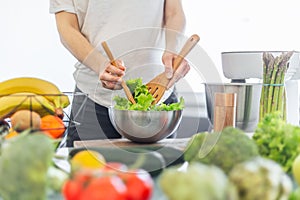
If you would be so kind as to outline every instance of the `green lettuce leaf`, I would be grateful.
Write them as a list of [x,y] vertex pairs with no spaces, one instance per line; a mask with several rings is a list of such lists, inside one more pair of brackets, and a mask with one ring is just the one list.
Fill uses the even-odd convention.
[[113,98],[115,102],[115,104],[114,108],[120,110],[136,110],[147,111],[151,110],[156,111],[165,111],[182,110],[184,107],[184,101],[183,97],[181,97],[179,102],[170,104],[169,105],[162,103],[158,105],[152,105],[152,103],[155,99],[149,92],[146,85],[143,84],[141,78],[136,78],[138,79],[131,79],[126,81],[126,83],[130,90],[136,102],[136,104],[132,104],[127,98],[118,96],[118,95]]

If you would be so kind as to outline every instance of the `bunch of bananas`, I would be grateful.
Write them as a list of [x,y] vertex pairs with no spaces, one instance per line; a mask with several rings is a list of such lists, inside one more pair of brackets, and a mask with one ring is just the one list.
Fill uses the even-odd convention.
[[62,93],[56,85],[51,82],[39,78],[31,77],[17,77],[0,82],[0,119],[8,118],[17,111],[22,109],[26,109],[31,110],[36,112],[42,116],[49,114],[56,115],[63,118],[63,108],[67,107],[70,103],[68,96]]

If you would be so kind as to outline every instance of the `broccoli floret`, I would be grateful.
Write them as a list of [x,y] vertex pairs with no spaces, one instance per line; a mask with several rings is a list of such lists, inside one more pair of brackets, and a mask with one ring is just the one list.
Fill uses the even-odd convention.
[[[241,130],[237,128],[230,127],[226,127],[221,133],[219,137],[213,134],[220,134],[217,132],[209,133],[207,132],[195,134],[191,139],[185,151],[184,156],[184,160],[191,162],[201,162],[206,164],[210,164],[218,166],[224,170],[226,174],[230,171],[235,164],[251,159],[251,158],[259,155],[258,148],[255,142],[251,139]],[[212,150],[205,156],[200,156],[204,153],[200,146],[205,145],[205,142],[210,142],[208,147]],[[205,137],[212,137],[216,139],[215,143],[210,143],[213,142]]]
[[21,199],[24,200],[41,200],[46,199],[47,177],[47,173],[48,169],[51,164],[54,151],[54,147],[50,138],[44,134],[36,132],[28,134],[28,132],[19,135],[9,140],[3,144],[0,157],[0,196],[5,200]]

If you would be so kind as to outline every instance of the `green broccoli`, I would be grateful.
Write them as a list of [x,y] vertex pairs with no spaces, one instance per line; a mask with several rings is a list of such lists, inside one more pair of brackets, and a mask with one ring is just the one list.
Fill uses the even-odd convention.
[[207,137],[214,137],[213,133],[214,134],[220,134],[216,132],[210,133],[206,132],[193,135],[186,148],[184,154],[184,160],[191,162],[201,162],[206,164],[210,164],[218,166],[224,170],[226,174],[230,171],[235,164],[245,161],[255,156],[259,156],[257,144],[252,140],[241,130],[237,128],[230,127],[226,127],[222,132],[219,138],[215,137],[218,139],[210,152],[204,157],[200,157],[201,150],[201,146],[206,142],[205,139]]
[[5,200],[41,200],[46,199],[47,185],[47,175],[48,169],[51,164],[54,153],[54,148],[53,143],[49,137],[42,133],[37,132],[29,133],[25,131],[16,137],[6,141],[2,146],[0,158],[0,196]]

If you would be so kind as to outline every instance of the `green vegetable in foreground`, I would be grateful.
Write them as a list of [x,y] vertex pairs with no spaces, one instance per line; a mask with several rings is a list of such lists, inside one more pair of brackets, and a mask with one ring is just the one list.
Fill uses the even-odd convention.
[[280,165],[272,160],[260,157],[257,157],[237,165],[232,169],[229,175],[229,179],[237,188],[240,200],[272,200],[287,199],[292,191],[292,181],[282,169]]
[[136,104],[132,104],[128,99],[124,97],[116,96],[112,99],[114,100],[116,104],[115,104],[114,108],[120,110],[136,110],[147,111],[151,110],[156,111],[163,111],[182,110],[184,107],[184,99],[181,97],[179,102],[167,105],[163,103],[162,103],[158,105],[152,105],[152,103],[155,99],[154,98],[148,90],[146,85],[143,84],[141,78],[137,78],[139,79],[131,79],[127,81],[126,82],[127,85],[131,92],[132,93],[134,94],[134,98],[136,102]]
[[216,132],[210,133],[206,132],[193,135],[188,144],[184,154],[184,160],[191,162],[201,162],[206,164],[215,165],[223,169],[226,174],[232,169],[234,165],[248,160],[254,157],[259,155],[257,146],[254,141],[249,138],[243,131],[237,128],[230,127],[226,127],[222,132],[218,140],[215,145],[209,153],[204,157],[200,157],[201,151],[201,147],[205,142],[205,138],[213,136],[215,134],[219,134]]
[[0,157],[0,196],[5,200],[41,200],[46,199],[47,185],[47,175],[48,169],[52,162],[54,151],[53,143],[49,137],[42,133],[39,134],[38,132],[30,134],[25,132],[11,139],[3,144]]
[[228,179],[222,170],[215,166],[211,166],[198,163],[192,163],[184,170],[178,171],[178,167],[174,166],[174,167],[167,168],[164,170],[159,178],[159,184],[163,191],[170,200],[233,200],[237,200],[237,195],[235,187],[228,181]]
[[298,188],[291,193],[290,194],[288,200],[299,200],[300,198],[300,188]]
[[300,127],[289,124],[284,121],[281,117],[281,113],[275,112],[267,115],[259,122],[257,127],[253,136],[253,140],[255,141],[259,148],[259,152],[262,156],[273,160],[280,164],[283,168],[285,172],[291,173],[293,162],[296,157],[300,154]]

